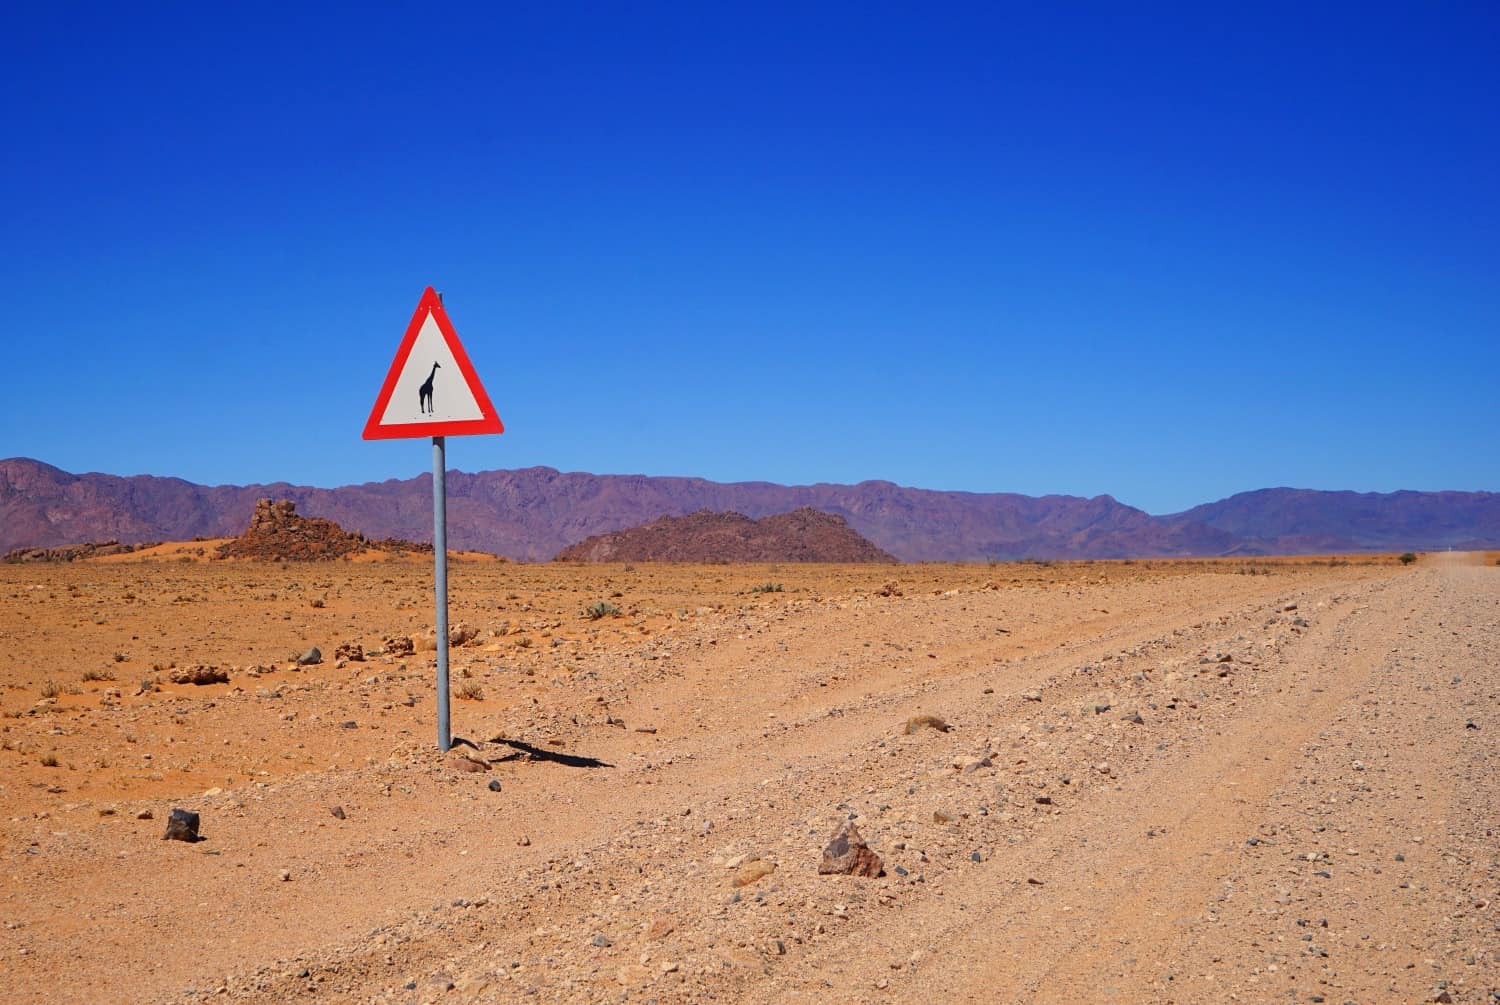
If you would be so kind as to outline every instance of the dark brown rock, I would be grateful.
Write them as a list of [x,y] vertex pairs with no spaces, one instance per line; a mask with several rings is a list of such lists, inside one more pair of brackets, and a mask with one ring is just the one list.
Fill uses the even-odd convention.
[[162,840],[176,840],[188,842],[198,842],[199,838],[200,814],[175,807],[171,812],[164,835]]
[[840,826],[825,849],[818,871],[822,874],[853,875],[873,878],[883,874],[883,861],[867,845],[853,822],[845,820]]

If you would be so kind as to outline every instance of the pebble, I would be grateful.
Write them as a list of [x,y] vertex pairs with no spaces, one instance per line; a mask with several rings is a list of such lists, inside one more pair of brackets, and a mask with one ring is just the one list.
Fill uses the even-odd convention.
[[489,791],[496,792],[502,791],[502,786],[498,779],[491,779],[488,783],[488,787]]
[[283,882],[290,882],[292,877],[290,870],[286,869],[279,870],[279,879]]

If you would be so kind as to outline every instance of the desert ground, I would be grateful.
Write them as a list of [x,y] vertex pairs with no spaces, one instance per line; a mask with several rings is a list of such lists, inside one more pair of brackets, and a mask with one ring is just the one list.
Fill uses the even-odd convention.
[[[85,562],[0,566],[0,962],[6,1002],[348,1001],[353,1002],[1492,1002],[1500,999],[1497,862],[1500,852],[1500,570],[1491,556],[1435,555],[1406,568],[1393,558],[876,566],[597,566],[454,559],[451,620],[474,636],[452,651],[454,752],[437,751],[430,557],[306,564],[206,561],[210,541]],[[850,819],[885,866],[879,878],[819,874],[823,845]],[[172,808],[200,813],[200,841],[162,840]],[[173,683],[196,666],[223,670],[227,684]],[[295,658],[316,645],[323,662],[299,667]]]

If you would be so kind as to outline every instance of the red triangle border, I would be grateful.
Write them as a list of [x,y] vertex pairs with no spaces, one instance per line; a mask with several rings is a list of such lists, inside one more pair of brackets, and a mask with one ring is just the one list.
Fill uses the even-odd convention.
[[[362,439],[369,440],[420,437],[504,433],[504,427],[480,381],[434,288],[429,285],[425,290],[400,345],[363,430]],[[381,420],[428,313],[432,315],[460,371],[481,411],[481,418],[474,419],[382,425]]]

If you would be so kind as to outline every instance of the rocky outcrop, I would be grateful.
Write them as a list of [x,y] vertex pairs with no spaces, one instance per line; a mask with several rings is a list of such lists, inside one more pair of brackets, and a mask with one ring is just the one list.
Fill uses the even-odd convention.
[[68,562],[89,558],[130,553],[140,549],[152,547],[159,542],[130,544],[112,540],[57,547],[39,548],[19,548],[6,553],[0,560],[8,564],[16,564],[40,562]]
[[277,561],[311,561],[336,559],[372,550],[399,551],[431,551],[431,546],[393,539],[369,540],[363,533],[346,531],[327,519],[304,517],[297,514],[295,503],[289,500],[260,499],[257,503],[248,529],[236,539],[219,546],[216,557]]
[[818,562],[841,563],[892,562],[896,560],[851,529],[842,517],[805,508],[756,520],[738,513],[716,513],[704,511],[681,517],[665,517],[636,528],[593,537],[561,551],[557,561],[614,561],[739,562]]

